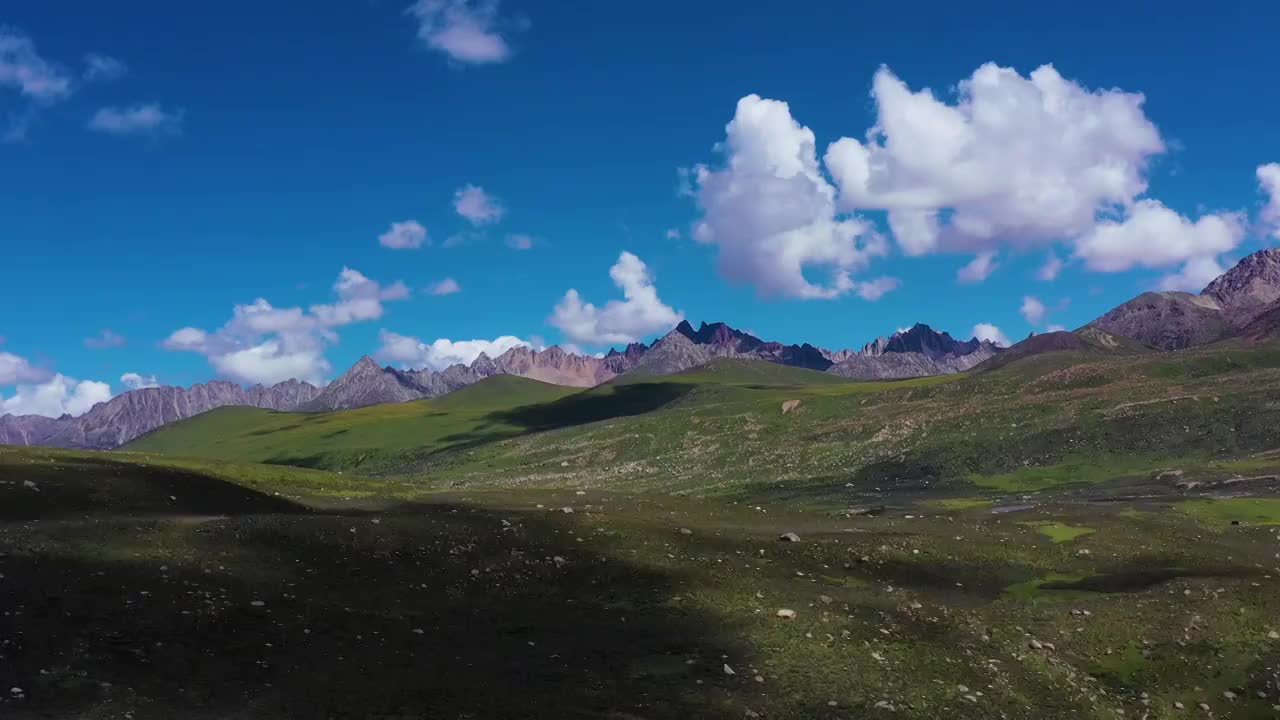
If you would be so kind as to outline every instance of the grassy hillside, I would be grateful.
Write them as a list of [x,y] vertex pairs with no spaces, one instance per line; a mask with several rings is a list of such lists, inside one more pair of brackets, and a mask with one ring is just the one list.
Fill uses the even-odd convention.
[[334,413],[290,413],[243,407],[224,407],[161,428],[127,444],[124,450],[163,453],[180,456],[375,472],[441,448],[523,433],[525,426],[503,420],[503,415],[517,408],[548,403],[578,392],[577,388],[562,387],[520,377],[503,375],[492,377],[440,398],[404,403],[385,404]]
[[[1280,349],[1223,345],[1191,351],[1164,353],[1062,351],[1028,355],[983,372],[900,381],[857,382],[761,362],[724,361],[674,376],[627,378],[582,392],[501,376],[440,399],[326,414],[300,415],[239,408],[216,411],[163,429],[127,446],[132,449],[228,460],[279,463],[399,477],[443,487],[491,486],[602,487],[736,497],[830,498],[887,489],[1026,489],[1091,484],[1090,477],[1147,476],[1152,466],[1175,466],[1217,477],[1212,461],[1237,459],[1280,447],[1280,402]],[[1009,472],[1034,473],[1041,467],[1053,481],[1008,479]]]
[[[436,453],[400,470],[452,487],[479,484],[611,487],[734,496],[829,497],[887,489],[971,488],[983,476],[997,476],[1026,467],[1052,467],[1087,460],[1101,468],[1133,468],[1135,458],[1146,475],[1152,465],[1206,469],[1210,460],[1237,458],[1280,447],[1280,350],[1222,346],[1168,354],[1089,354],[1062,352],[1027,356],[994,370],[958,376],[883,383],[723,384],[712,381],[719,368],[633,384],[636,394],[682,388],[679,399],[647,412],[511,438],[456,452]],[[1065,477],[1060,484],[1088,483]],[[797,400],[787,413],[782,405]]]
[[[1280,506],[1274,498],[1114,497],[1106,503],[1040,500],[996,507],[971,498],[916,501],[910,493],[886,492],[881,512],[857,516],[777,502],[756,506],[683,497],[566,490],[428,492],[412,485],[295,468],[166,459],[156,455],[0,448],[0,717],[274,718],[287,717],[667,718],[828,720],[839,717],[1088,719],[1271,716],[1278,698],[1273,667],[1280,648],[1280,575],[1273,556]],[[800,542],[778,542],[783,532],[798,533]],[[1260,460],[1234,468],[1255,473]]]

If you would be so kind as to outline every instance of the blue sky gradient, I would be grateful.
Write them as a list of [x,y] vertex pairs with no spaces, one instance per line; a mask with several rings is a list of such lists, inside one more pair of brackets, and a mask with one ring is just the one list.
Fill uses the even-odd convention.
[[[0,168],[0,337],[0,350],[32,370],[0,372],[0,399],[57,374],[125,390],[124,372],[184,385],[223,375],[209,354],[164,346],[173,331],[190,326],[214,333],[232,318],[233,308],[264,297],[275,309],[333,303],[335,278],[348,266],[385,288],[403,280],[411,296],[382,299],[376,317],[309,329],[332,376],[382,344],[381,329],[423,340],[489,340],[506,335],[546,344],[569,341],[592,353],[611,343],[576,340],[547,319],[571,287],[596,306],[623,296],[608,272],[625,250],[642,260],[661,304],[693,320],[723,320],[769,339],[849,348],[918,321],[968,337],[977,323],[992,323],[1013,340],[1050,325],[1077,326],[1178,271],[1181,264],[1105,272],[1072,260],[1052,283],[1036,278],[1050,248],[1068,260],[1073,238],[1027,247],[1015,238],[997,243],[998,267],[980,283],[956,281],[974,251],[905,255],[878,208],[859,210],[888,240],[888,253],[853,271],[856,280],[893,276],[900,285],[873,302],[850,292],[828,300],[760,296],[758,284],[726,278],[717,265],[718,246],[690,237],[704,210],[701,199],[680,193],[679,168],[726,166],[721,144],[739,99],[751,94],[786,102],[795,121],[814,131],[818,156],[842,135],[861,140],[878,119],[871,78],[885,65],[913,91],[929,87],[942,102],[956,103],[956,85],[989,61],[1026,75],[1046,63],[1086,90],[1145,94],[1142,110],[1168,147],[1142,168],[1147,197],[1192,220],[1206,213],[1235,212],[1242,227],[1219,264],[1273,243],[1257,168],[1280,160],[1280,87],[1274,80],[1274,35],[1280,8],[1262,3],[1170,3],[1157,11],[1125,3],[1076,3],[1068,7],[979,2],[922,7],[888,3],[751,4],[719,2],[571,3],[507,0],[491,5],[444,0],[434,23],[480,22],[480,46],[434,48],[405,0],[290,3],[43,0],[7,3],[0,13],[0,37],[25,38],[37,59],[72,85],[56,98],[24,86],[13,68],[32,61],[32,54],[0,54]],[[505,210],[499,220],[477,226],[454,210],[454,193],[469,183],[481,187]],[[413,219],[427,228],[428,244],[391,250],[377,241],[391,223]],[[123,68],[91,75],[86,55],[117,59]],[[1027,295],[1048,308],[1036,324],[1020,313]],[[152,104],[160,114],[102,118],[103,109],[125,112]],[[614,332],[651,338],[660,330],[634,323]],[[461,291],[435,296],[427,288],[449,277]],[[107,329],[124,342],[85,343]],[[477,61],[496,37],[503,53]],[[512,248],[512,235],[533,239],[528,249]],[[805,276],[818,283],[827,270],[811,266]]]

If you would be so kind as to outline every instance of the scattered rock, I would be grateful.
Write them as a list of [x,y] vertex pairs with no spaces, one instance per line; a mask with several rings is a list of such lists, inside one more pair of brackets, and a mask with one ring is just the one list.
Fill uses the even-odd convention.
[[687,535],[692,535],[692,530],[683,527],[678,529],[679,534],[689,536]]
[[1043,649],[1044,645],[1039,640],[1032,638],[1028,644],[1029,648],[1037,650]]
[[785,619],[796,619],[797,613],[793,610],[784,608],[777,610],[776,615],[778,618]]
[[566,506],[561,508],[561,512],[565,514],[573,514],[575,510],[571,507]]
[[788,532],[779,536],[779,541],[786,542],[800,542],[801,540],[799,535],[793,532]]
[[263,607],[267,604],[263,601],[259,600],[250,601],[250,605],[254,607]]
[[723,670],[724,674],[728,676],[732,676],[736,674],[732,667],[727,664],[723,664]]
[[834,599],[827,595],[819,595],[818,599],[821,604],[828,605],[833,603]]
[[801,403],[801,401],[797,399],[789,400],[782,403],[781,407],[782,413],[784,415],[798,407]]
[[1268,633],[1268,638],[1274,640],[1280,640],[1280,632],[1273,630]]

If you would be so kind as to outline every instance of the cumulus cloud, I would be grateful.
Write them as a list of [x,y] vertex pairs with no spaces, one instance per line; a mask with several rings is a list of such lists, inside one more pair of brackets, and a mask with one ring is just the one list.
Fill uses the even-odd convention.
[[123,385],[132,390],[147,388],[158,387],[159,385],[156,375],[143,375],[133,372],[127,372],[120,377],[120,381]]
[[124,345],[126,340],[123,336],[109,329],[102,329],[97,335],[84,339],[84,345],[89,348],[94,349],[102,349],[118,347]]
[[548,322],[559,329],[570,341],[587,345],[596,345],[634,342],[647,335],[670,328],[683,319],[683,314],[662,303],[646,264],[632,253],[623,251],[609,272],[614,284],[623,292],[624,300],[609,300],[602,308],[583,301],[576,289],[570,289],[555,307]]
[[1060,324],[1051,324],[1046,327],[1046,332],[1063,332],[1067,330],[1067,328]]
[[676,228],[668,228],[665,233],[666,239],[671,240],[676,240],[681,239],[682,235],[680,230]]
[[108,81],[117,79],[127,74],[127,66],[121,60],[108,56],[95,53],[91,53],[85,56],[85,67],[84,78],[88,81]]
[[998,326],[990,323],[977,323],[972,330],[972,336],[980,340],[988,341],[1003,347],[1007,347],[1012,344]]
[[426,228],[415,220],[407,220],[402,222],[393,222],[389,230],[380,235],[378,239],[381,246],[394,249],[406,249],[417,248],[429,243],[428,234]]
[[20,356],[6,352],[0,352],[0,385],[9,385],[17,383],[27,383],[41,381],[49,377],[49,372],[31,365],[28,360]]
[[180,134],[183,112],[166,110],[156,103],[149,103],[125,107],[105,107],[98,110],[90,119],[87,126],[91,130],[117,136],[155,136]]
[[[833,298],[859,289],[850,274],[865,268],[872,257],[887,254],[887,243],[867,220],[837,213],[834,188],[824,175],[817,160],[814,133],[794,120],[787,103],[751,95],[739,99],[733,119],[726,125],[725,166],[717,171],[705,166],[695,167],[690,189],[703,213],[694,227],[693,236],[698,242],[717,246],[719,270],[729,281],[752,284],[760,295],[800,298]],[[806,269],[822,269],[826,282],[810,282]]]
[[185,327],[175,331],[162,343],[166,349],[195,352],[205,355],[220,377],[243,383],[272,384],[293,378],[315,383],[320,383],[331,368],[323,353],[327,345],[337,340],[336,328],[353,323],[377,319],[383,315],[384,303],[409,297],[409,289],[400,281],[385,286],[350,268],[344,266],[332,288],[338,299],[332,303],[311,305],[307,310],[300,307],[277,308],[263,298],[233,308],[232,318],[217,331],[210,332],[194,327]]
[[1265,193],[1268,199],[1260,213],[1259,219],[1264,229],[1275,239],[1280,239],[1280,163],[1270,163],[1258,167],[1256,173],[1261,190]]
[[843,137],[830,145],[824,159],[840,189],[840,202],[843,209],[886,209],[898,243],[908,255],[940,250],[990,250],[1000,243],[1019,245],[1046,244],[1087,232],[1100,211],[1128,204],[1148,187],[1144,175],[1150,157],[1166,149],[1157,129],[1143,114],[1143,95],[1115,90],[1091,90],[1064,78],[1048,64],[1023,77],[1016,70],[987,63],[959,83],[955,102],[947,102],[926,89],[914,91],[884,66],[874,75],[872,92],[878,119],[863,141]]
[[1076,242],[1076,256],[1083,259],[1088,269],[1104,272],[1121,272],[1137,267],[1160,269],[1183,265],[1179,272],[1168,277],[1162,284],[1182,285],[1200,277],[1212,266],[1217,266],[1217,256],[1236,247],[1245,236],[1246,224],[1240,215],[1232,213],[1207,214],[1194,221],[1182,216],[1155,200],[1139,200],[1123,219],[1102,221]]
[[15,394],[7,398],[0,398],[0,414],[26,415],[30,414],[57,417],[66,414],[77,416],[89,411],[95,404],[109,400],[113,396],[109,384],[102,382],[85,380],[81,382],[58,373],[47,381],[36,384],[21,384],[17,386]]
[[488,64],[504,62],[512,55],[511,48],[502,34],[502,28],[511,24],[500,16],[497,0],[417,0],[406,11],[418,21],[418,38],[430,49],[443,53],[455,62],[470,64]]
[[1055,280],[1063,268],[1064,264],[1057,254],[1051,252],[1046,258],[1044,263],[1040,267],[1037,272],[1037,278],[1043,281],[1051,281]]
[[478,226],[496,223],[505,213],[505,209],[496,198],[487,193],[482,187],[469,184],[455,191],[453,202],[455,211],[473,225]]
[[1034,296],[1024,296],[1019,311],[1026,321],[1033,326],[1038,326],[1047,314],[1048,310],[1044,303]]
[[492,358],[500,355],[513,347],[533,345],[529,342],[514,336],[501,336],[491,340],[462,340],[438,339],[430,343],[425,343],[416,338],[398,334],[384,329],[379,332],[380,346],[374,354],[380,361],[414,369],[429,368],[435,370],[440,370],[459,363],[468,365],[475,361],[482,352]]
[[515,234],[508,237],[506,243],[509,248],[520,250],[529,250],[534,246],[535,242],[531,236],[523,234]]
[[985,280],[999,265],[996,252],[986,251],[978,254],[968,263],[957,271],[957,281],[963,283],[979,283]]

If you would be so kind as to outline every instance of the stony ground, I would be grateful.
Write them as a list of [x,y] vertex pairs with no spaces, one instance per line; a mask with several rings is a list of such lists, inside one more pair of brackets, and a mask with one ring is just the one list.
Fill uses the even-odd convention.
[[862,494],[846,503],[703,500],[591,490],[425,491],[403,488],[377,496],[362,479],[275,468],[170,464],[138,457],[3,451],[0,459],[0,717],[107,718],[1087,718],[1276,717],[1280,712],[1280,504],[1267,477],[1226,483],[1218,474],[1171,470],[1037,489],[977,488],[968,496],[885,492],[872,504]]

